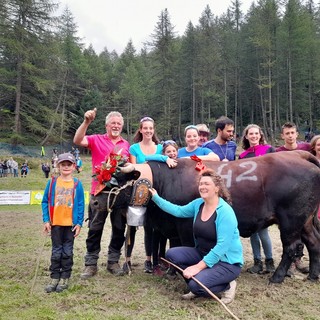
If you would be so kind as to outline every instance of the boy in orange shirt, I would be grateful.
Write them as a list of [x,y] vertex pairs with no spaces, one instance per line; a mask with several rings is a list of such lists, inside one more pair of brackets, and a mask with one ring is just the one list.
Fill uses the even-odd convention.
[[70,153],[59,154],[57,164],[60,174],[58,177],[54,177],[47,183],[42,202],[42,211],[45,233],[51,233],[52,246],[51,263],[50,267],[51,275],[51,282],[45,288],[46,293],[57,292],[61,292],[68,288],[68,284],[72,269],[73,263],[73,250],[74,238],[79,235],[83,223],[84,215],[84,192],[82,184],[77,178],[73,178],[72,174],[75,169],[75,157]]

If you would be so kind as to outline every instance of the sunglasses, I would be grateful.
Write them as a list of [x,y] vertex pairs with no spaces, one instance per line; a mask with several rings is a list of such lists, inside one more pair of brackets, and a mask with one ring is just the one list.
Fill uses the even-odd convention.
[[150,117],[144,117],[140,120],[140,124],[141,123],[145,121],[150,121],[154,122],[154,120]]
[[171,145],[176,147],[177,145],[177,143],[173,140],[167,140],[163,142],[163,147],[164,149],[167,145]]
[[185,128],[184,132],[186,133],[186,131],[190,129],[195,129],[199,134],[199,131],[197,127],[198,126],[193,125],[189,125]]

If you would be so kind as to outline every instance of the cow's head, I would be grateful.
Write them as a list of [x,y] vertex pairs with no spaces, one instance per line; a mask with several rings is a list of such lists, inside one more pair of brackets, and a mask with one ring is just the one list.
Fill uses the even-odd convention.
[[120,208],[124,208],[128,207],[131,198],[134,182],[139,178],[141,173],[139,171],[135,170],[133,164],[129,164],[123,167],[120,167],[120,171],[115,174],[109,184],[102,191],[105,197],[106,195],[107,206],[109,211],[115,209]]

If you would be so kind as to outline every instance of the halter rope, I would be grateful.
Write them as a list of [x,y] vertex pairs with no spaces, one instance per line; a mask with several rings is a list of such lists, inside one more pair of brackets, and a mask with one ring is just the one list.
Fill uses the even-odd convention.
[[[130,180],[132,181],[129,181],[124,185],[121,187],[116,187],[118,186],[113,187],[110,191],[102,191],[102,193],[108,193],[107,203],[107,207],[108,213],[111,213],[112,209],[113,206],[115,202],[118,195],[119,195],[120,191],[124,189],[128,186],[133,185],[134,181],[135,180]],[[110,198],[111,194],[114,194],[114,198],[110,206]]]

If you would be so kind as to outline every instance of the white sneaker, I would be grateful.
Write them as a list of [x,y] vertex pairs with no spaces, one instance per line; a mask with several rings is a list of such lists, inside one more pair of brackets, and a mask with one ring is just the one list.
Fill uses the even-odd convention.
[[237,284],[235,280],[234,280],[230,282],[230,288],[227,290],[223,292],[222,291],[222,296],[221,301],[225,304],[229,304],[233,301],[235,297],[236,289]]
[[196,296],[195,294],[190,291],[190,292],[181,296],[182,299],[185,300],[191,300],[195,298]]

